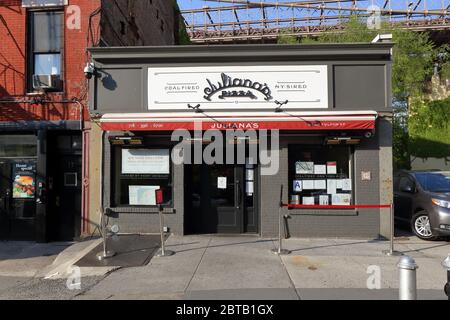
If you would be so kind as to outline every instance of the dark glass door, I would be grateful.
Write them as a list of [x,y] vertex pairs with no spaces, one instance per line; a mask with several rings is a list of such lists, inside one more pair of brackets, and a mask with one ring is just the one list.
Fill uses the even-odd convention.
[[0,162],[0,229],[0,237],[4,239],[19,240],[35,240],[35,234],[36,196],[36,160],[4,160]]
[[11,191],[12,182],[11,177],[11,170],[10,164],[4,161],[0,161],[0,239],[8,239],[10,234],[10,220],[9,213],[10,209]]
[[223,164],[208,165],[204,164],[202,165],[193,165],[185,166],[185,195],[186,199],[185,206],[186,213],[185,218],[185,231],[187,234],[210,233],[236,233],[257,232],[257,211],[255,206],[256,200],[255,189],[254,172],[248,173],[245,165],[229,165]]
[[243,175],[243,171],[241,166],[227,165],[212,165],[207,167],[209,174],[209,212],[208,217],[210,220],[207,224],[216,229],[215,232],[220,233],[239,233],[243,232]]

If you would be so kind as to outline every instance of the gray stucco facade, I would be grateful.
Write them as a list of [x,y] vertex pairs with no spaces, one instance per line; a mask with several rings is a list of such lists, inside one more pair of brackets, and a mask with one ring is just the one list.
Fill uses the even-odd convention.
[[[89,49],[99,74],[91,82],[91,113],[100,124],[105,115],[114,115],[118,117],[122,114],[145,115],[147,122],[152,122],[152,112],[162,112],[161,110],[149,111],[147,104],[149,92],[153,89],[148,85],[148,68],[208,66],[262,66],[266,64],[281,66],[296,65],[300,66],[317,65],[327,65],[328,108],[319,111],[331,116],[335,113],[347,111],[349,115],[363,111],[376,112],[375,130],[343,130],[344,135],[357,138],[359,143],[349,146],[351,151],[349,168],[352,180],[352,204],[373,204],[388,203],[392,201],[392,191],[389,183],[392,179],[392,159],[391,54],[392,44],[388,43],[372,44],[300,45],[187,46],[171,47],[103,48]],[[282,209],[289,214],[288,224],[290,235],[296,237],[340,237],[375,238],[388,235],[389,209]],[[337,135],[333,130],[312,131],[291,129],[280,131],[279,158],[279,169],[276,175],[259,175],[260,167],[256,168],[257,181],[255,185],[256,202],[254,206],[258,217],[258,227],[256,233],[264,237],[272,237],[278,233],[279,186],[283,185],[283,203],[289,203],[292,191],[289,187],[292,183],[289,171],[289,145],[322,146],[328,135]],[[112,196],[114,181],[111,137],[130,136],[152,136],[159,133],[163,140],[170,141],[170,131],[159,132],[124,129],[119,126],[113,130],[109,127],[104,128],[102,149],[102,174],[90,179],[102,179],[102,206],[114,213],[110,223],[118,223],[122,233],[153,233],[158,231],[159,225],[157,208],[153,206],[127,206],[115,205]],[[171,175],[173,188],[171,205],[165,208],[167,225],[174,234],[185,234],[188,216],[186,212],[186,165],[173,164]],[[193,110],[176,110],[188,119]],[[318,109],[301,108],[301,112],[314,112]],[[369,172],[370,179],[362,179],[363,172]],[[365,132],[373,133],[371,137],[364,137]],[[236,109],[237,114],[246,110]]]

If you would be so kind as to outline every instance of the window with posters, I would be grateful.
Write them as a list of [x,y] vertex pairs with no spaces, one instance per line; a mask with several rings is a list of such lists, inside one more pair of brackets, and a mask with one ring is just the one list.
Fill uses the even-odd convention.
[[289,145],[289,187],[290,203],[294,204],[313,205],[349,205],[353,203],[352,157],[352,148],[348,146],[333,146]]
[[172,206],[172,177],[170,155],[170,148],[166,146],[164,147],[148,147],[144,146],[136,147],[113,146],[113,169],[114,185],[112,197],[112,202],[114,206],[155,206],[156,202],[155,191],[159,189],[163,190],[164,200],[164,204],[168,206]]

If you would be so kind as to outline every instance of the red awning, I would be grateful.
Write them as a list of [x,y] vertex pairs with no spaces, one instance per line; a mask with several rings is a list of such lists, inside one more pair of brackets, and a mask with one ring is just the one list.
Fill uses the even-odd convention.
[[289,114],[269,113],[259,114],[254,112],[250,112],[242,115],[229,115],[223,113],[175,114],[159,113],[151,114],[147,113],[143,114],[104,114],[100,120],[101,128],[106,131],[172,131],[177,129],[198,130],[206,130],[210,129],[225,130],[247,130],[252,129],[256,130],[265,129],[294,130],[368,130],[375,129],[375,122],[377,117],[377,113],[373,111],[364,112],[356,111],[351,113],[347,112],[290,112]]

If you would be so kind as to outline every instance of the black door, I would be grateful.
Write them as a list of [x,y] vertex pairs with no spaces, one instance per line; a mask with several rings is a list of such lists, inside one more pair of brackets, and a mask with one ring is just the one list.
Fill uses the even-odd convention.
[[11,174],[10,175],[11,169],[10,164],[2,160],[0,163],[0,239],[8,239],[10,234],[10,220],[9,211],[10,206],[12,185]]
[[51,213],[49,216],[49,220],[51,228],[51,240],[64,241],[68,241],[73,240],[80,236],[81,226],[81,186],[82,160],[81,156],[75,155],[59,155],[52,171],[53,173],[49,178],[49,185],[51,192]]
[[36,160],[0,160],[0,238],[12,240],[35,240],[35,235],[36,196]]
[[254,178],[248,171],[244,165],[228,165],[224,164],[204,165],[193,165],[185,166],[186,216],[185,223],[186,233],[234,233],[257,232],[257,211],[254,205],[255,201]]
[[243,233],[243,175],[241,166],[227,165],[212,165],[206,167],[208,174],[208,188],[204,188],[208,193],[208,197],[206,197],[208,210],[206,213],[206,223],[212,233]]

